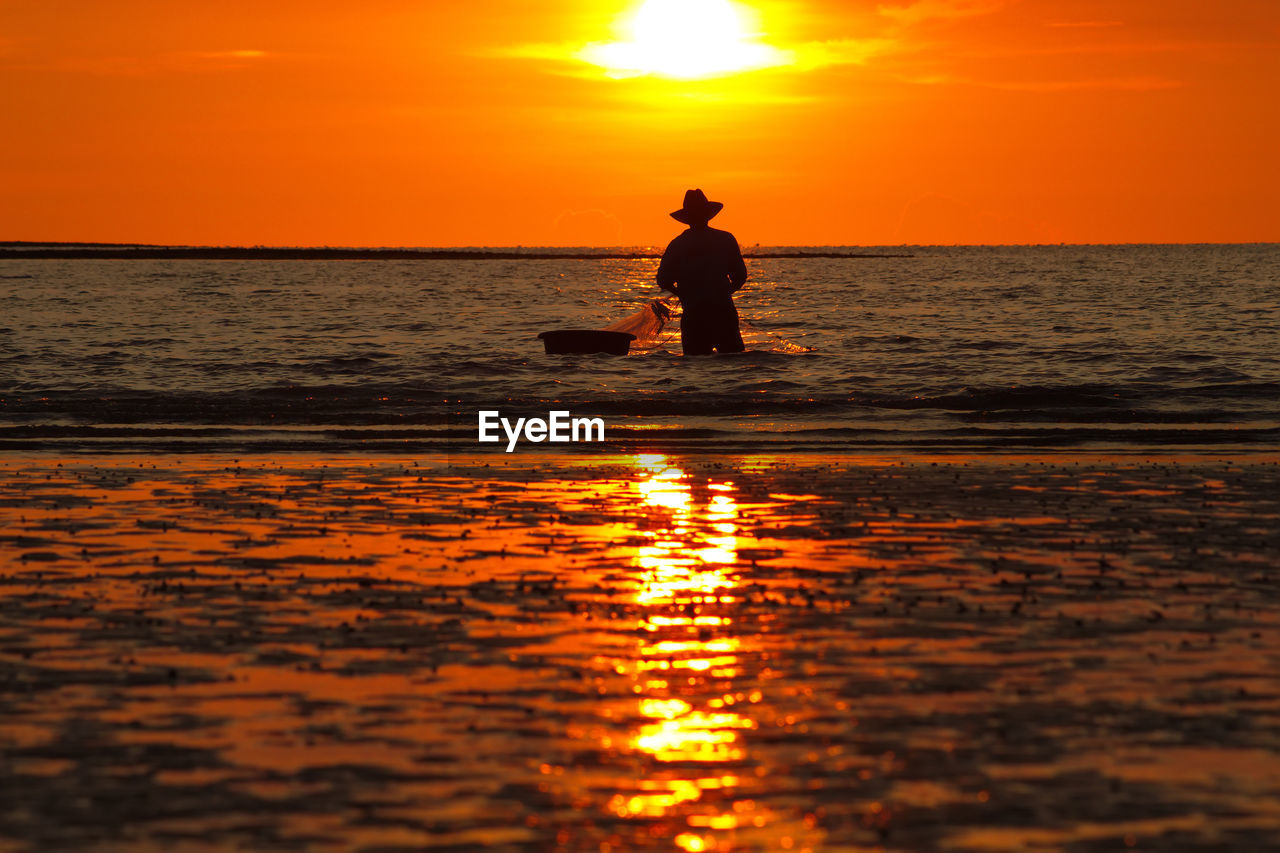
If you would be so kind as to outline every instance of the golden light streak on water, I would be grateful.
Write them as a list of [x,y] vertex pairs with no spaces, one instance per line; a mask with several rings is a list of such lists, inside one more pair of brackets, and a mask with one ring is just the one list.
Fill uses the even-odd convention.
[[[724,689],[743,673],[739,656],[747,649],[730,610],[737,601],[737,504],[731,482],[711,482],[695,495],[695,485],[683,470],[658,454],[637,458],[636,490],[641,503],[656,512],[646,533],[649,541],[637,549],[633,562],[639,584],[633,599],[640,613],[634,657],[617,662],[615,670],[636,678],[638,722],[632,731],[627,747],[658,762],[650,777],[638,781],[639,792],[617,794],[608,805],[619,816],[653,819],[700,802],[705,791],[731,789],[738,785],[738,774],[721,770],[747,759],[748,746],[743,735],[757,728],[757,722],[744,711],[751,703],[736,704],[735,691]],[[689,851],[716,849],[717,840],[706,831],[735,829],[741,817],[728,810],[694,811],[686,819],[691,830],[675,837],[676,847]],[[648,678],[650,672],[668,673],[666,680]]]

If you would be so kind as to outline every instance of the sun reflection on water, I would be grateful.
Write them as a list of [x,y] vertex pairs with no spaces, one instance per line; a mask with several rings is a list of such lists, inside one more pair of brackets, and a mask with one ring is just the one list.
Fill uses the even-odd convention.
[[738,509],[733,482],[711,482],[697,489],[685,472],[661,455],[637,456],[636,490],[649,515],[648,542],[638,548],[633,561],[639,583],[633,601],[641,615],[637,624],[638,641],[632,658],[618,662],[617,670],[635,679],[637,722],[627,741],[629,749],[655,763],[630,792],[616,794],[609,806],[621,817],[652,818],[666,817],[678,807],[687,814],[688,831],[675,836],[676,846],[689,851],[715,849],[716,841],[707,830],[733,830],[745,822],[760,826],[764,818],[730,796],[709,803],[706,793],[730,791],[739,785],[739,774],[748,757],[744,734],[758,727],[747,709],[761,698],[759,690],[736,683],[745,674],[741,656],[750,651],[749,640],[742,635],[733,608],[740,600],[735,565],[738,558]]

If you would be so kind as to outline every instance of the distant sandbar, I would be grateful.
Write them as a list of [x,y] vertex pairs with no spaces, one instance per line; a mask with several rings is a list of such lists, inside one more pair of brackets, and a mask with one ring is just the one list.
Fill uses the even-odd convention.
[[[0,243],[0,260],[5,259],[218,260],[595,260],[631,260],[660,258],[660,253],[648,251],[594,251],[535,249],[525,250],[361,248],[213,247],[186,247],[68,244],[34,244]],[[805,259],[810,258],[837,258],[848,259],[913,257],[909,254],[858,253],[815,251],[747,251],[747,258]]]

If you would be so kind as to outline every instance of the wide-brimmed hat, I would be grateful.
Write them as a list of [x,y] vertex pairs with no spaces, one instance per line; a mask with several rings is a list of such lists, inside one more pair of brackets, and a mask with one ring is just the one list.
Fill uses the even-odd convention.
[[682,208],[669,214],[676,220],[686,224],[708,221],[720,212],[724,205],[719,202],[709,201],[701,189],[691,189],[686,191]]

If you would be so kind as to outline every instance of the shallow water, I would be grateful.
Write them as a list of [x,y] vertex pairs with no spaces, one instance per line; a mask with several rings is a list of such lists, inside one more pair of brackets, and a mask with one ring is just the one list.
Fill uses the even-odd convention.
[[538,455],[454,457],[451,462],[349,456],[12,456],[0,461],[0,745],[0,840],[41,849],[414,849],[723,850],[1245,850],[1280,846],[1280,615],[1274,571],[1280,525],[1280,461],[1273,456],[815,457],[719,454],[708,456],[565,457],[552,469]]
[[[912,258],[752,259],[740,313],[762,332],[747,335],[753,354],[689,360],[678,356],[678,336],[657,352],[625,358],[546,356],[536,334],[550,328],[607,326],[656,297],[653,260],[327,261],[1,261],[0,274],[0,440],[4,445],[135,446],[140,442],[171,448],[393,447],[475,449],[476,413],[481,407],[515,415],[543,415],[553,407],[607,419],[612,437],[637,448],[726,445],[769,448],[1159,446],[1238,448],[1275,445],[1280,432],[1280,246],[990,247],[912,248]],[[770,332],[818,351],[799,355],[770,352]]]

